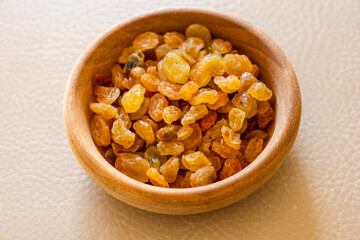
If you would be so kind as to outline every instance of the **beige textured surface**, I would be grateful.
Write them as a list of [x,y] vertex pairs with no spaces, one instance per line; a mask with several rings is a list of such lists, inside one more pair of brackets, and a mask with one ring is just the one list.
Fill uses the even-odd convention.
[[[109,1],[105,4],[100,1],[46,1],[2,1],[0,3],[0,111],[2,115],[0,123],[0,239],[228,239],[360,239],[360,26],[360,4],[359,0],[347,1],[320,1],[312,0],[291,2],[278,0],[270,1],[224,1],[201,0],[197,1],[184,1],[180,4],[175,1]],[[62,116],[62,98],[67,78],[76,60],[90,42],[107,28],[127,17],[146,11],[171,6],[205,6],[235,15],[251,22],[269,34],[282,48],[292,62],[300,83],[303,99],[303,116],[298,138],[287,160],[277,174],[259,190],[245,199],[227,208],[209,213],[191,216],[167,216],[145,212],[126,205],[110,197],[87,176],[75,159],[66,140]]]

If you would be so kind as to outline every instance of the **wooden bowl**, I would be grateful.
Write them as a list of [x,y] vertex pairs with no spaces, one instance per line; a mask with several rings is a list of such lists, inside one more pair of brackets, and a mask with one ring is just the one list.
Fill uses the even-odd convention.
[[[77,159],[89,175],[107,192],[114,197],[126,203],[139,208],[154,212],[169,214],[194,214],[214,210],[231,204],[245,197],[263,185],[279,168],[294,142],[299,127],[301,114],[301,96],[296,76],[290,63],[280,48],[264,33],[254,26],[240,19],[207,10],[187,8],[163,10],[144,14],[124,21],[107,31],[89,47],[75,65],[67,84],[64,99],[64,117],[66,130],[70,145]],[[142,183],[125,176],[108,163],[99,152],[92,139],[89,129],[89,122],[92,115],[89,109],[89,102],[92,98],[92,91],[91,78],[94,73],[110,73],[110,68],[114,64],[122,49],[130,45],[136,35],[146,31],[161,33],[172,31],[184,32],[187,26],[193,23],[198,23],[207,26],[214,37],[220,37],[231,42],[233,46],[246,54],[251,60],[259,66],[261,73],[261,78],[273,91],[272,103],[275,108],[275,120],[270,127],[270,137],[264,150],[255,161],[243,170],[229,178],[206,186],[184,189],[171,189],[156,187]]]

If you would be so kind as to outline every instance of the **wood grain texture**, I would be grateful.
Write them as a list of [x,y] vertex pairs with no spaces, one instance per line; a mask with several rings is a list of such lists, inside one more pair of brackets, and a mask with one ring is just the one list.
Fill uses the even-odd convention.
[[[78,61],[68,81],[64,98],[64,118],[68,138],[73,151],[81,165],[92,178],[107,192],[116,198],[131,205],[150,211],[169,214],[191,214],[209,211],[223,207],[233,203],[253,192],[263,184],[277,171],[291,147],[296,137],[300,122],[301,112],[301,97],[296,77],[291,65],[281,50],[265,33],[244,21],[204,10],[188,9],[164,10],[145,14],[128,20],[110,29],[92,44]],[[165,189],[144,184],[127,177],[108,164],[98,151],[91,137],[89,129],[90,112],[88,104],[92,97],[91,76],[96,72],[108,72],[123,48],[130,45],[135,36],[146,31],[161,33],[174,30],[184,32],[185,28],[192,23],[199,23],[208,27],[214,36],[223,38],[233,43],[234,47],[241,50],[255,63],[259,66],[263,80],[273,91],[275,96],[272,100],[275,107],[275,120],[271,129],[271,137],[264,150],[255,161],[246,168],[228,179],[205,186],[187,189]]]

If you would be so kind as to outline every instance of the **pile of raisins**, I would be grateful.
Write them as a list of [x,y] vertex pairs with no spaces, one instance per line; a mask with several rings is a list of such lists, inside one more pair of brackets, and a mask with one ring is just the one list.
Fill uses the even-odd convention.
[[265,129],[274,118],[274,112],[268,101],[272,96],[272,91],[262,82],[258,80],[259,72],[258,65],[252,64],[247,56],[232,48],[232,44],[222,39],[213,39],[208,29],[201,24],[192,24],[186,30],[185,35],[178,32],[168,32],[162,35],[151,32],[142,33],[135,38],[131,46],[123,49],[116,63],[111,70],[111,76],[96,74],[92,77],[93,91],[97,102],[90,102],[90,109],[95,113],[90,124],[92,138],[103,154],[106,160],[122,173],[136,180],[156,186],[179,188],[202,186],[230,177],[244,168],[256,159],[263,149],[264,141],[269,137]]

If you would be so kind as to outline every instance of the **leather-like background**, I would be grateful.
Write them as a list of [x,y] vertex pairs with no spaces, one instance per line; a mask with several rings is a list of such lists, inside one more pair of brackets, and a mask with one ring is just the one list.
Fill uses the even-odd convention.
[[[316,0],[296,1],[213,1],[209,0],[185,1],[47,1],[20,1],[0,0],[0,113],[0,239],[185,239],[360,239],[360,26],[360,4],[359,0],[347,1],[320,1]],[[303,106],[302,121],[297,139],[286,161],[277,174],[259,190],[236,204],[220,210],[204,214],[189,216],[169,216],[151,213],[136,209],[114,199],[93,182],[76,161],[66,139],[62,115],[62,100],[67,79],[76,60],[89,44],[106,29],[132,15],[167,6],[198,6],[227,12],[251,22],[269,34],[282,48],[292,63],[297,74],[302,93]]]

